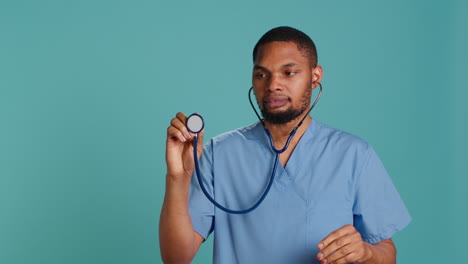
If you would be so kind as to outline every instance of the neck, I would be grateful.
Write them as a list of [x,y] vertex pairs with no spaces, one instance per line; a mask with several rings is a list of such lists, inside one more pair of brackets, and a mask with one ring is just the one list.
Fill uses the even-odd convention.
[[[287,123],[283,124],[273,124],[266,121],[265,120],[265,124],[272,136],[273,141],[276,148],[278,149],[282,149],[287,140],[291,132],[298,124],[302,119],[304,115],[302,115]],[[301,126],[297,130],[296,134],[293,138],[291,143],[296,142],[300,139],[307,129],[310,124],[312,119],[309,114],[304,120]],[[305,114],[309,113],[304,113]]]

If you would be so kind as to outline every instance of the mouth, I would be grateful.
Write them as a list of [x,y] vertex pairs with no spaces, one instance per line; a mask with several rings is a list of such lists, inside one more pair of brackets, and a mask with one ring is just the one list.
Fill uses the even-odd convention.
[[269,96],[263,100],[264,106],[268,109],[273,109],[280,108],[287,104],[289,101],[288,97],[280,96]]

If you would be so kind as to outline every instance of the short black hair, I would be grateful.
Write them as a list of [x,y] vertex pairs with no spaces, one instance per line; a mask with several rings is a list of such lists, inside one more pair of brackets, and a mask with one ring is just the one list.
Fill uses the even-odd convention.
[[265,33],[259,40],[255,46],[253,50],[253,61],[255,61],[258,51],[262,45],[272,42],[277,41],[292,42],[296,44],[300,52],[304,54],[309,60],[311,66],[313,67],[317,66],[318,59],[317,54],[316,47],[314,43],[310,37],[301,31],[291,27],[285,26],[280,26],[272,29]]

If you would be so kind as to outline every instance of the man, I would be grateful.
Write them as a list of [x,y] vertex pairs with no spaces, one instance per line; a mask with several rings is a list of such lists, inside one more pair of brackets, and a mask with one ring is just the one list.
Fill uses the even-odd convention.
[[[327,126],[307,116],[285,151],[279,157],[280,162],[272,188],[261,205],[249,214],[229,214],[214,207],[203,194],[193,176],[194,166],[192,142],[194,137],[185,127],[186,115],[178,112],[168,129],[166,156],[167,167],[166,184],[166,193],[160,220],[160,244],[162,257],[165,263],[190,263],[201,244],[211,232],[215,230],[214,245],[214,263],[383,263],[396,263],[396,249],[391,239],[392,235],[405,227],[412,220],[377,155],[367,143],[358,137]],[[322,79],[323,69],[318,65],[315,45],[309,37],[300,31],[289,27],[280,27],[271,30],[264,35],[255,46],[253,54],[254,63],[252,81],[254,92],[266,126],[271,133],[275,148],[282,149],[291,131],[308,112],[312,93]],[[202,151],[203,132],[199,134],[198,152],[203,180],[210,194],[219,203],[231,209],[237,210],[249,208],[258,200],[268,182],[275,156],[261,123],[257,123],[226,133],[210,140]]]

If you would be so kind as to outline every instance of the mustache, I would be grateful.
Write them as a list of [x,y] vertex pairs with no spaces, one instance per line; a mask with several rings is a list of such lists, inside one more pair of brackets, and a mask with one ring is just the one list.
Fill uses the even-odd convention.
[[270,94],[270,95],[263,97],[262,100],[263,103],[268,103],[272,101],[284,100],[288,100],[290,102],[292,100],[291,97],[281,94]]

